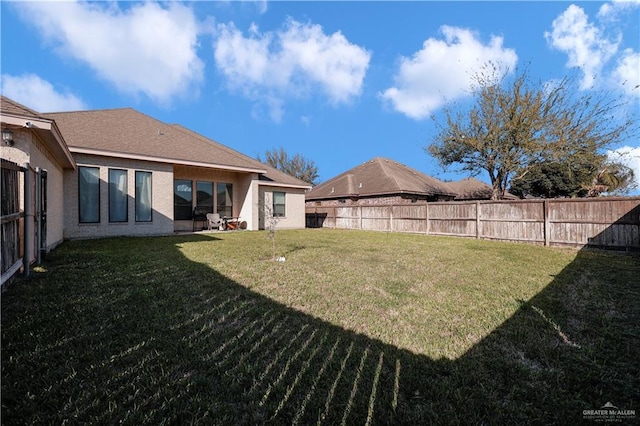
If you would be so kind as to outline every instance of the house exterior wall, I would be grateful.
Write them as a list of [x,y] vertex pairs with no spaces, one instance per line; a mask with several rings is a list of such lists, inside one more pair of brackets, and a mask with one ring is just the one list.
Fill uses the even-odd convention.
[[[47,171],[47,198],[46,234],[47,251],[55,247],[63,241],[64,217],[64,175],[62,167],[54,160],[44,145],[37,137],[33,136],[33,148],[31,154],[31,167],[37,166]],[[34,190],[34,199],[36,195]]]
[[[127,235],[164,235],[173,233],[173,165],[144,161],[123,159],[100,156],[80,154],[73,154],[78,167],[98,167],[100,179],[100,223],[79,223],[78,180],[78,171],[66,170],[64,174],[64,207],[65,211],[64,228],[64,238],[91,238]],[[127,170],[128,218],[127,222],[109,222],[109,198],[108,177],[110,168]],[[135,175],[136,171],[152,172],[152,222],[135,222]]]
[[249,174],[241,176],[239,183],[239,192],[243,197],[241,209],[239,215],[242,220],[247,222],[247,230],[255,230],[259,229],[258,224],[259,219],[258,206],[258,174]]
[[[15,129],[13,138],[15,143],[13,147],[2,146],[2,158],[23,166],[28,163],[31,169],[41,168],[47,171],[47,230],[46,234],[47,252],[63,241],[64,216],[63,169],[54,158],[45,145],[34,133],[26,129]],[[35,200],[36,196],[35,189],[35,174],[31,173],[30,177],[31,189],[31,215],[24,219],[32,222],[28,237],[31,249],[30,259],[35,260],[37,253],[37,248],[35,242]],[[24,188],[22,184],[19,190],[21,207],[24,211],[25,202],[24,197]]]
[[[239,217],[239,221],[246,221],[249,229],[250,225],[253,221],[253,209],[251,203],[252,200],[250,191],[252,179],[257,179],[257,175],[250,173],[231,172],[229,171],[187,166],[174,165],[174,180],[192,180],[195,193],[195,182],[200,181],[218,183],[229,183],[233,185],[232,199],[233,205],[233,217]],[[176,220],[174,224],[175,231],[192,231],[194,223],[190,220]],[[217,204],[216,199],[217,195],[215,185],[214,187],[214,211]],[[196,208],[196,200],[194,195],[192,202],[192,208]],[[173,181],[171,187],[173,192]],[[173,194],[171,198],[173,204]]]
[[259,212],[259,229],[267,229],[269,215],[272,210],[273,196],[274,192],[285,192],[285,216],[277,218],[276,229],[299,229],[305,227],[305,193],[304,189],[285,188],[265,185],[260,185],[259,190],[259,201],[260,205]]

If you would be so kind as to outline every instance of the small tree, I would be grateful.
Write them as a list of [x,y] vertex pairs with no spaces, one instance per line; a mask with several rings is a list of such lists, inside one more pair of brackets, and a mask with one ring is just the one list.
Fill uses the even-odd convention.
[[281,147],[266,152],[266,160],[264,161],[258,155],[257,159],[281,171],[308,183],[314,185],[318,178],[318,168],[312,160],[307,160],[301,154],[296,154],[290,157],[284,149]]
[[276,251],[276,231],[277,225],[279,221],[279,217],[274,215],[273,207],[265,202],[263,202],[260,207],[262,211],[264,219],[265,227],[267,231],[267,238],[271,240],[272,244],[272,260],[277,260]]
[[437,123],[439,130],[434,140],[426,149],[444,168],[456,164],[461,166],[461,170],[475,174],[484,171],[488,172],[492,186],[492,199],[503,198],[510,181],[532,171],[536,165],[547,163],[571,164],[593,164],[592,160],[605,148],[622,141],[637,131],[635,120],[623,116],[625,103],[611,98],[605,93],[588,93],[580,96],[572,92],[572,78],[566,78],[552,85],[533,82],[526,71],[515,74],[512,80],[496,66],[489,64],[474,77],[473,95],[476,103],[468,110],[456,105],[448,105],[444,108],[445,124]]

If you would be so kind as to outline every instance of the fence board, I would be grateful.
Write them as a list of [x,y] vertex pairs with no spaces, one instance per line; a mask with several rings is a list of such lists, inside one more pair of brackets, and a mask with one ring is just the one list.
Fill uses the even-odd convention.
[[[359,229],[448,235],[510,241],[519,241],[538,244],[583,247],[589,246],[631,250],[640,250],[640,197],[621,198],[567,199],[451,202],[440,202],[410,205],[362,206],[325,207],[317,206],[307,206],[307,222],[319,227],[333,227],[345,229]],[[309,219],[324,215],[322,220],[316,221]]]
[[0,255],[1,275],[0,284],[3,284],[13,276],[17,271],[21,262],[21,226],[23,213],[21,213],[19,192],[21,175],[25,170],[14,163],[12,163],[3,159],[1,163],[1,179],[0,179],[2,195],[0,209]]

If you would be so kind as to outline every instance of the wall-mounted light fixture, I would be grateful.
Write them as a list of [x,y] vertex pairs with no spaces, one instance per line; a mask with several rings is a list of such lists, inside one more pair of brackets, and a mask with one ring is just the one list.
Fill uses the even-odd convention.
[[13,132],[9,129],[5,128],[1,131],[3,143],[4,142],[7,146],[12,146],[14,145]]

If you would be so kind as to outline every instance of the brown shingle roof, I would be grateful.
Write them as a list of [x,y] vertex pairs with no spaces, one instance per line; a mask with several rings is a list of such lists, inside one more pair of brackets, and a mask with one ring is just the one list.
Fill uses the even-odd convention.
[[38,112],[0,94],[0,117],[2,115],[3,127],[16,128],[28,128],[30,132],[34,133],[42,140],[49,151],[63,168],[68,168],[75,169],[76,165],[66,142],[55,121],[46,117]]
[[433,196],[455,196],[456,194],[449,189],[446,184],[409,167],[389,159],[377,157],[335,177],[313,188],[306,196],[306,200],[314,200],[334,198],[375,196],[399,194],[409,194]]
[[4,96],[0,96],[0,109],[3,114],[7,114],[19,116],[38,118],[43,118],[43,116],[39,113],[15,101]]
[[118,109],[49,113],[45,115],[57,122],[72,152],[99,151],[106,155],[110,154],[118,156],[133,156],[154,159],[162,159],[170,162],[186,164],[195,164],[208,167],[261,173],[261,180],[288,186],[311,187],[307,183],[279,171],[256,160],[178,124],[167,124],[131,108]]
[[[476,179],[471,177],[455,182],[447,182],[447,184],[452,190],[458,194],[454,200],[486,200],[491,199],[492,193],[492,187],[489,185]],[[518,198],[509,193],[505,193],[505,199],[516,199]]]
[[492,194],[492,187],[474,178],[467,178],[462,180],[453,182],[447,182],[447,184],[452,190],[458,194],[455,199],[460,200],[490,199]]
[[263,166],[266,170],[266,173],[260,175],[259,178],[260,183],[265,185],[276,184],[284,184],[290,186],[296,186],[306,188],[308,189],[312,187],[312,185],[308,183],[287,174],[279,170],[268,165],[263,164]]
[[53,113],[45,114],[57,122],[72,152],[92,150],[115,154],[148,157],[169,160],[179,163],[191,163],[208,164],[212,167],[218,166],[222,168],[246,170],[256,172],[264,172],[265,169],[261,163],[207,138],[178,125],[170,125],[130,108],[117,109]]
[[279,184],[284,184],[292,186],[301,186],[309,189],[311,185],[261,162],[252,158],[246,156],[226,146],[215,142],[197,133],[178,124],[173,124],[172,126],[194,137],[210,144],[215,144],[217,149],[225,152],[230,155],[240,155],[253,167],[261,169],[265,172],[260,175],[260,181],[262,181]]

